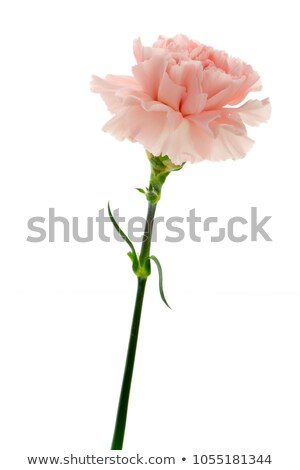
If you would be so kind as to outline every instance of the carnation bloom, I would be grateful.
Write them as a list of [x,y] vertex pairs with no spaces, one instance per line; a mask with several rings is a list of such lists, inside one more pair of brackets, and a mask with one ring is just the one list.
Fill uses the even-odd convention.
[[256,126],[270,117],[270,106],[269,99],[244,101],[249,92],[259,91],[262,87],[258,73],[249,65],[239,59],[233,58],[226,53],[192,40],[183,35],[178,35],[173,38],[159,37],[152,47],[144,47],[139,39],[134,42],[134,52],[137,64],[132,67],[133,76],[123,76],[109,75],[104,79],[93,75],[91,85],[92,92],[99,93],[114,116],[104,125],[103,130],[109,132],[121,141],[126,138],[132,141],[141,143],[153,156],[166,155],[177,165],[187,161],[194,162],[205,160],[224,160],[230,158],[236,159],[245,156],[253,144],[253,140],[248,137],[245,124]]

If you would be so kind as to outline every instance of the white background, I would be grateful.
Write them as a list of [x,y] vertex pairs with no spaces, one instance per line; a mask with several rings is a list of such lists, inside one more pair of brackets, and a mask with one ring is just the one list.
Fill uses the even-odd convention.
[[117,242],[63,243],[58,233],[59,242],[27,243],[27,220],[34,216],[48,217],[48,207],[55,207],[57,215],[80,218],[83,233],[87,216],[95,217],[108,200],[127,217],[146,214],[146,200],[133,188],[148,184],[148,164],[141,145],[117,141],[100,130],[110,116],[100,98],[89,91],[90,74],[129,74],[134,61],[131,41],[139,35],[145,44],[151,44],[159,34],[170,36],[180,32],[246,60],[261,74],[264,86],[261,96],[271,98],[273,109],[271,122],[249,132],[257,144],[245,159],[235,162],[190,164],[167,180],[157,215],[186,217],[193,207],[199,216],[218,216],[222,222],[235,215],[248,217],[252,206],[258,206],[259,216],[272,215],[267,227],[273,241],[234,243],[193,242],[187,237],[180,243],[165,243],[163,226],[153,250],[164,267],[165,293],[173,309],[168,311],[159,298],[156,273],[148,280],[125,441],[125,454],[176,455],[179,465],[190,466],[192,454],[273,454],[272,470],[299,469],[299,326],[299,120],[298,16],[295,1],[164,1],[52,1],[5,1],[1,7],[1,275],[1,455],[3,470],[27,469],[26,456],[108,454],[111,440],[131,320],[136,284],[125,245]]

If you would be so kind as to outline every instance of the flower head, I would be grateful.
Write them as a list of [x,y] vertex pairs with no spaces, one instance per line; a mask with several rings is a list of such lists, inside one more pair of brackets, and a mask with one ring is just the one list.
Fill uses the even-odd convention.
[[172,38],[159,37],[152,47],[144,47],[139,38],[134,43],[134,52],[137,64],[132,67],[133,76],[121,76],[109,75],[104,79],[93,75],[91,85],[92,91],[100,94],[109,109],[114,115],[112,119],[106,123],[103,129],[121,140],[126,138],[134,142],[139,142],[153,155],[168,155],[174,164],[181,164],[186,161],[195,162],[203,160],[224,160],[230,158],[236,159],[245,156],[253,144],[253,140],[249,138],[245,124],[256,126],[270,117],[270,99],[258,100],[249,100],[242,103],[250,92],[261,90],[260,78],[250,65],[223,52],[191,40],[182,34]]

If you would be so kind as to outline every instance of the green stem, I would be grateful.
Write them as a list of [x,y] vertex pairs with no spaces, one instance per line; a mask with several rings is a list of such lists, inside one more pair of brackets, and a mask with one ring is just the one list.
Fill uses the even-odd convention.
[[149,258],[153,227],[153,222],[157,205],[158,202],[154,203],[148,202],[148,209],[145,228],[140,255],[140,266],[145,267],[150,274],[150,262]]
[[[124,372],[118,407],[114,432],[111,449],[114,450],[122,450],[125,431],[130,391],[133,373],[139,330],[144,295],[147,279],[151,272],[150,265],[150,251],[154,218],[156,207],[161,195],[161,189],[166,179],[170,172],[180,170],[183,165],[176,165],[172,163],[168,156],[160,156],[156,157],[147,151],[147,155],[151,166],[151,173],[149,187],[145,193],[148,203],[148,210],[145,228],[140,255],[138,258],[134,249],[127,236],[116,225],[110,213],[112,221],[119,232],[129,245],[131,249],[131,258],[133,262],[133,271],[137,275],[138,281],[136,299],[131,329]],[[161,296],[166,304],[164,295]]]
[[128,407],[133,372],[137,345],[142,308],[144,295],[148,274],[150,274],[150,262],[149,258],[150,254],[150,249],[154,217],[157,203],[153,203],[149,202],[146,222],[140,256],[140,266],[145,269],[146,276],[139,275],[138,279],[136,299],[130,335],[124,372],[118,407],[111,450],[122,450],[125,431]]

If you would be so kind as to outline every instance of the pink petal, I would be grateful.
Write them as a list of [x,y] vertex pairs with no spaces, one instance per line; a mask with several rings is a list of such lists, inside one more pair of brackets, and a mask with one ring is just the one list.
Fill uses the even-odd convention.
[[168,134],[162,147],[162,153],[168,155],[172,162],[176,164],[181,164],[186,161],[194,162],[197,157],[197,151],[193,144],[190,133],[190,124],[187,119],[184,119],[174,132]]
[[194,115],[188,116],[188,120],[207,133],[213,136],[213,135],[212,131],[210,127],[210,123],[214,121],[217,118],[221,116],[221,114],[219,110],[214,110],[210,111],[205,111],[201,113],[198,115]]
[[228,104],[233,105],[238,104],[245,99],[249,92],[260,91],[262,87],[261,83],[260,78],[257,72],[253,71],[251,67],[249,66],[251,70],[251,72],[247,74],[246,72],[244,75],[245,79],[235,94],[228,103]]
[[159,56],[166,55],[166,51],[164,49],[160,49],[151,47],[147,47],[143,46],[140,38],[137,38],[133,43],[133,50],[137,63],[139,63],[149,59],[154,56],[159,55]]
[[167,72],[165,72],[162,77],[159,87],[158,92],[158,101],[159,101],[168,105],[175,110],[178,111],[182,99],[185,93],[185,88],[173,82],[170,78]]
[[234,108],[239,114],[242,120],[247,124],[253,126],[257,126],[262,123],[267,121],[270,117],[271,111],[271,106],[269,98],[267,98],[261,101],[259,100],[249,100],[243,105],[237,108]]
[[236,159],[243,158],[249,151],[253,147],[254,141],[248,137],[246,133],[241,135],[236,135],[232,130],[231,126],[220,126],[217,137],[215,139],[214,144],[211,149],[209,159],[215,161],[219,160]]
[[133,74],[135,78],[142,87],[143,91],[151,97],[152,99],[157,100],[159,87],[167,66],[166,60],[164,56],[154,56],[150,59],[136,65],[132,67]]
[[202,111],[206,104],[207,98],[207,94],[202,92],[202,66],[200,62],[194,61],[195,62],[190,62],[184,67],[185,81],[185,85],[187,93],[185,98],[183,101],[181,108],[183,115],[193,114],[197,114]]
[[183,62],[179,65],[177,64],[170,67],[169,74],[173,81],[185,89],[180,109],[183,115],[196,114],[200,113],[206,104],[207,94],[202,92],[202,88],[201,84],[202,78],[202,64],[198,61],[190,61]]
[[139,63],[143,61],[143,48],[142,43],[140,38],[138,38],[134,40],[133,45],[133,49],[134,55],[136,59],[137,63]]
[[208,94],[208,97],[205,109],[212,109],[223,106],[227,105],[230,100],[236,95],[238,91],[241,87],[246,78],[244,77],[234,79],[230,76],[224,72],[213,67],[204,70],[203,75],[202,87],[204,92]]
[[174,129],[180,124],[183,119],[183,117],[181,113],[174,110],[168,106],[164,104],[157,101],[142,101],[141,104],[142,108],[147,111],[156,112],[165,112],[166,114],[166,118],[169,122],[172,128]]
[[[206,124],[208,128],[204,135],[205,128],[199,119],[198,120],[189,118],[197,126],[193,128],[192,136],[194,140],[194,144],[202,158],[210,160],[225,160],[230,158],[235,159],[244,157],[254,143],[247,135],[247,131],[243,122],[238,114],[229,107],[219,110],[218,116],[213,116],[214,111],[208,112]],[[197,139],[197,135],[202,138]],[[203,133],[200,134],[200,129]]]
[[123,110],[104,125],[103,130],[112,134],[118,139],[121,140],[127,138],[132,141],[141,143],[141,144],[155,155],[159,155],[166,137],[172,130],[171,128],[165,112],[148,112],[139,106],[131,106]]
[[93,75],[92,80],[90,84],[91,91],[95,93],[99,93],[102,98],[110,111],[113,112],[118,110],[122,104],[122,100],[116,96],[115,92],[117,87],[109,82],[97,76]]
[[113,112],[117,112],[123,104],[123,100],[122,93],[128,95],[141,94],[139,86],[133,77],[125,76],[118,76],[108,75],[105,80],[97,76],[93,75],[92,80],[90,85],[92,92],[99,93],[110,111]]
[[238,114],[229,108],[222,109],[222,116],[211,123],[211,127],[215,136],[209,159],[214,160],[225,160],[230,158],[235,159],[244,157],[253,145],[254,141],[248,137],[246,128]]

